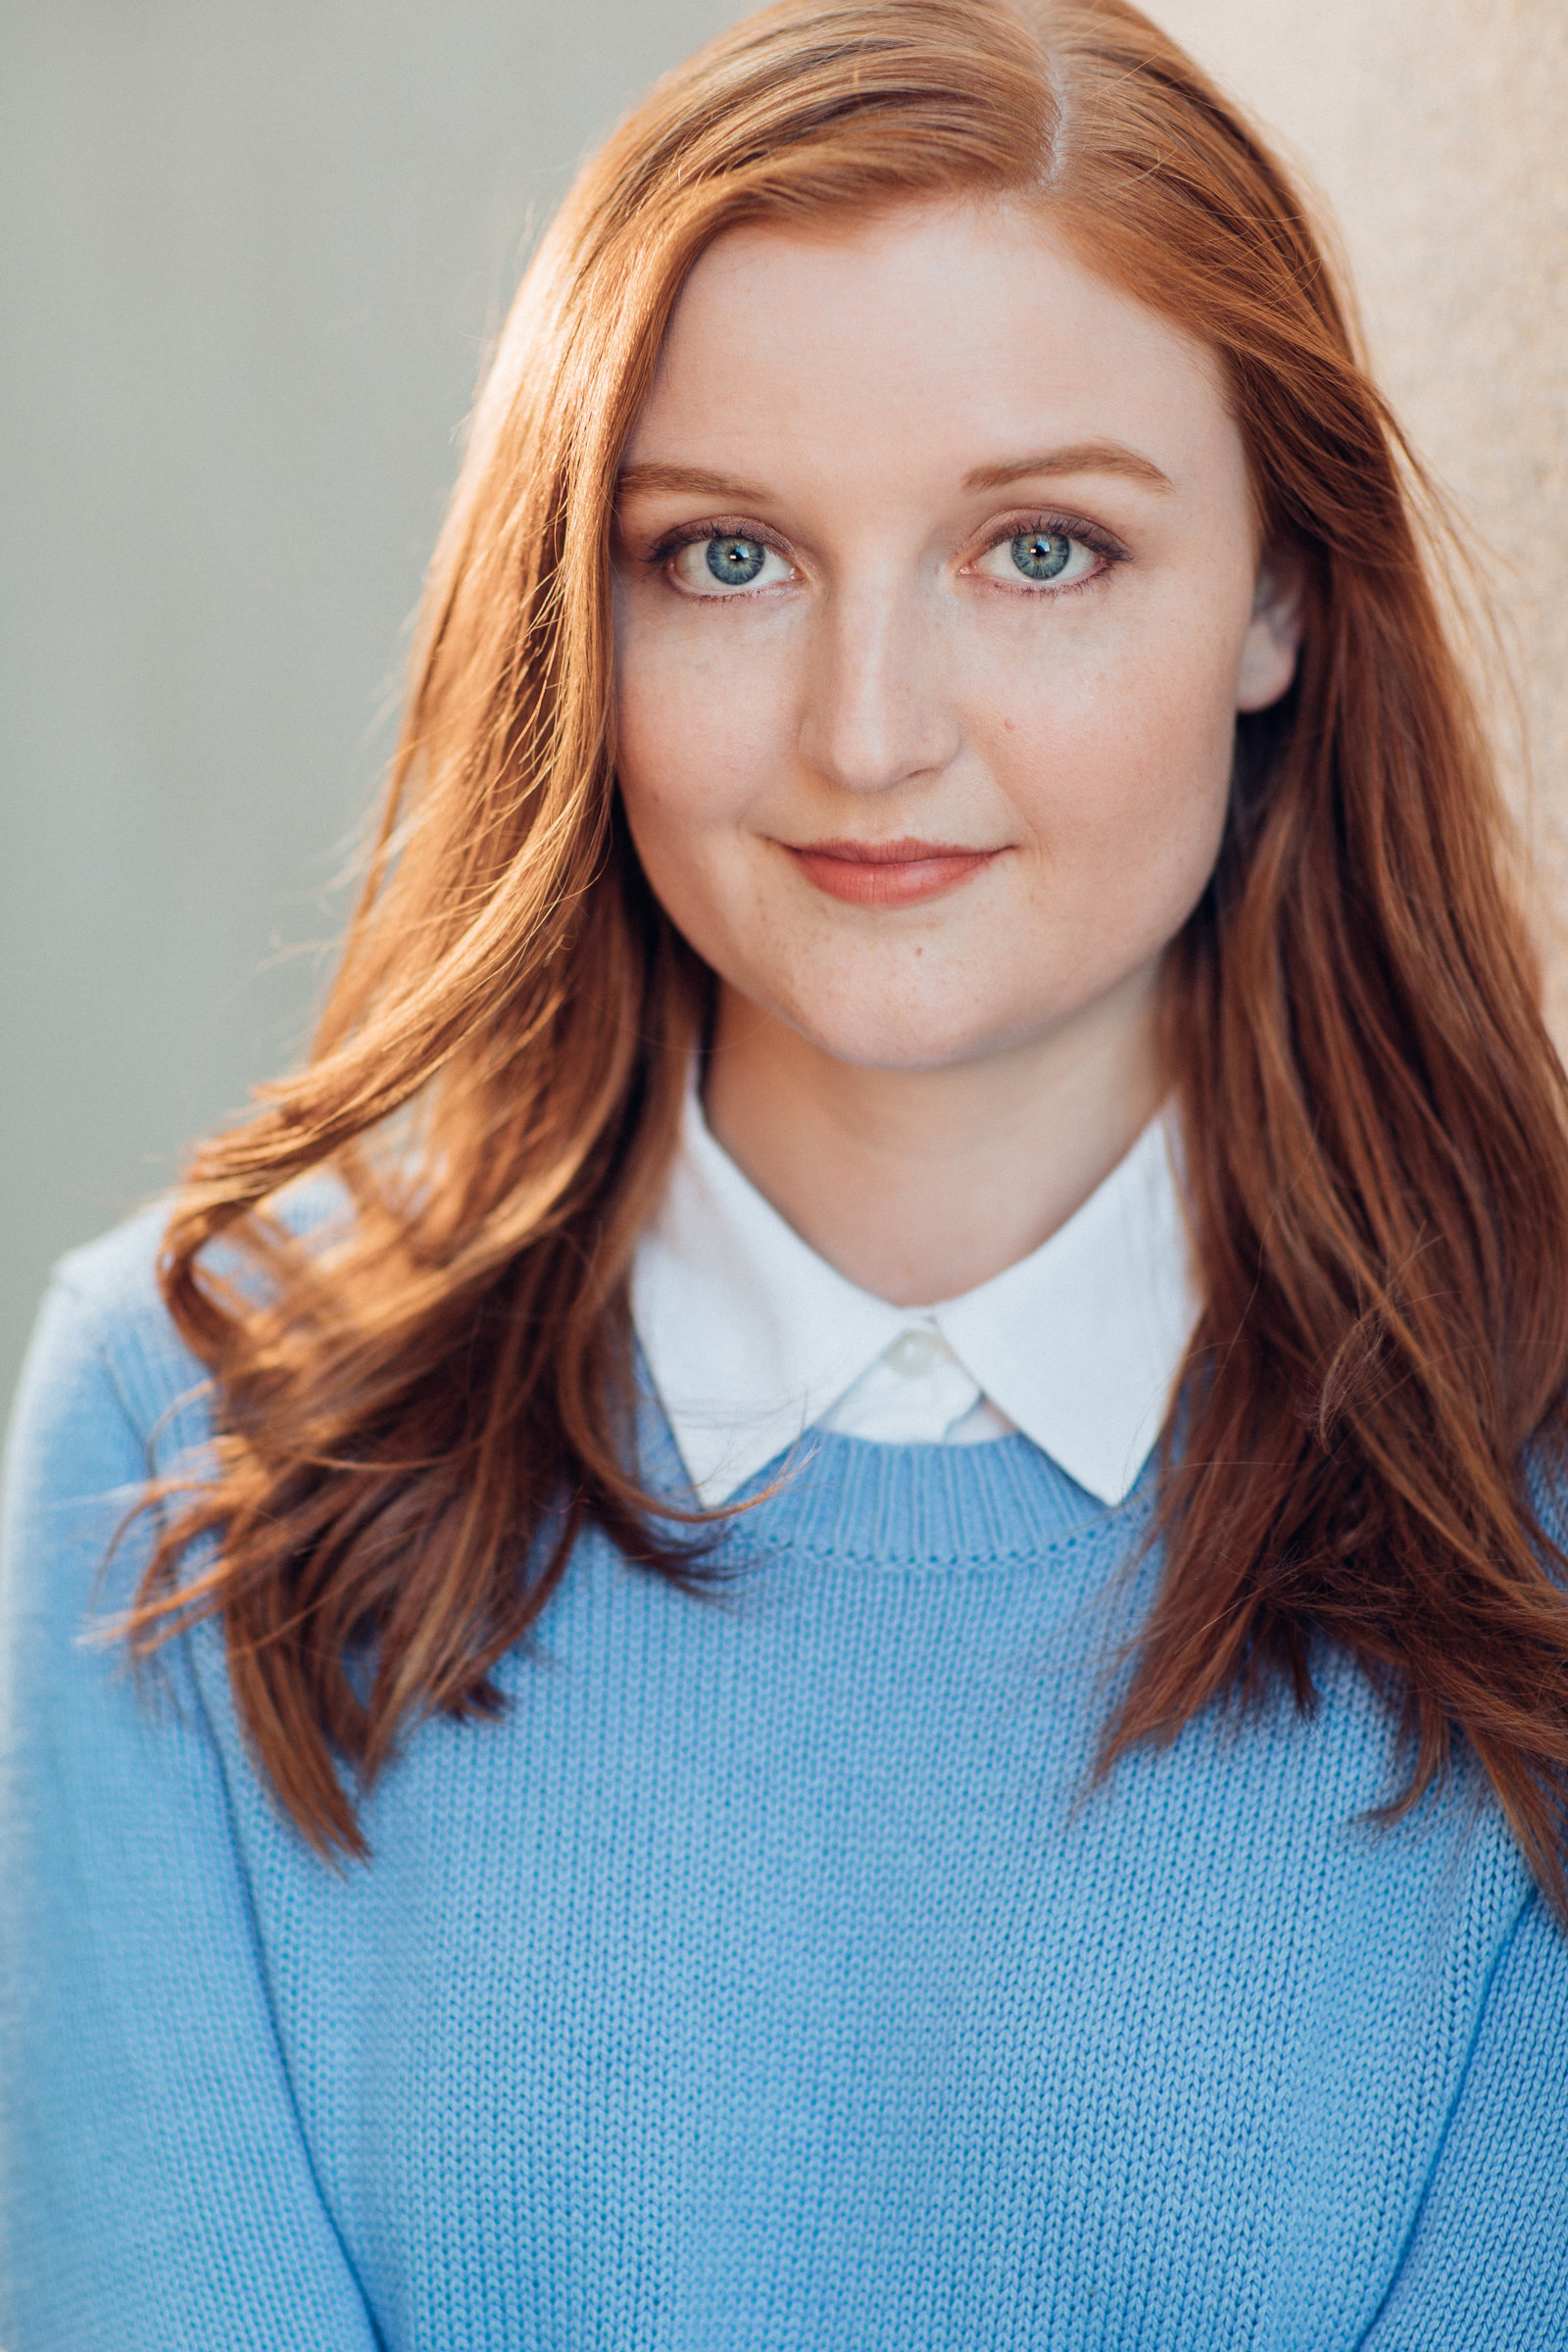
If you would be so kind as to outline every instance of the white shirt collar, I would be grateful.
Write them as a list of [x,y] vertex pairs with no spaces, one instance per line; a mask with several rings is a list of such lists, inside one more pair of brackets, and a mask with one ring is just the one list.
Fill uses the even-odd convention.
[[934,1327],[988,1401],[1090,1493],[1112,1505],[1128,1493],[1161,1428],[1197,1311],[1169,1121],[1157,1117],[1080,1209],[1035,1252],[965,1295],[924,1310],[902,1309],[858,1288],[817,1255],[758,1192],[710,1133],[693,1090],[663,1201],[638,1245],[631,1281],[635,1330],[696,1494],[712,1508],[813,1427],[910,1326]]

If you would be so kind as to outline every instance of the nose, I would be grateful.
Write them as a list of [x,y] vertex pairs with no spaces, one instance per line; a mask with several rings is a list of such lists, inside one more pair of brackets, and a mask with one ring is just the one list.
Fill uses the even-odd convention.
[[922,611],[920,597],[900,583],[867,581],[837,592],[820,613],[808,661],[799,743],[804,758],[820,774],[842,789],[870,794],[941,772],[955,758],[962,736],[957,713],[946,690],[940,632]]

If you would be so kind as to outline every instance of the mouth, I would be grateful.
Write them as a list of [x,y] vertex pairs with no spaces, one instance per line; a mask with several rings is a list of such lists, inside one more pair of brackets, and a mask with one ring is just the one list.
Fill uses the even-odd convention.
[[977,850],[910,837],[884,842],[834,838],[801,845],[781,844],[808,881],[825,893],[850,904],[870,906],[903,906],[939,896],[971,879],[1003,853],[999,850]]

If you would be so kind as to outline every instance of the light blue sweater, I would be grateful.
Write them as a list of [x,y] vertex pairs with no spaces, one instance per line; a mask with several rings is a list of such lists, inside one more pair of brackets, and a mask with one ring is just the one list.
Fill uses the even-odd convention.
[[[324,1866],[281,1820],[244,1752],[212,1627],[175,1652],[164,1697],[142,1698],[114,1651],[80,1643],[107,1540],[147,1469],[202,1434],[194,1377],[155,1299],[147,1220],[69,1260],[47,1307],[15,1424],[4,1525],[0,2068],[5,2352],[1016,2352],[1560,2351],[1568,2344],[1568,1953],[1490,1804],[1457,1785],[1389,1832],[1358,1819],[1392,1788],[1388,1722],[1355,1674],[1328,1660],[1314,1720],[1279,1708],[1242,1730],[1210,1720],[1089,1788],[1107,1655],[1137,1618],[1154,1564],[1121,1576],[1148,1515],[1149,1483],[1107,1513],[1019,1437],[970,1448],[899,1448],[829,1437],[784,1492],[735,1529],[725,1599],[693,1601],[585,1541],[529,1654],[505,1662],[501,1723],[426,1723],[368,1800],[369,1866]],[[129,1545],[99,1595],[113,1607],[138,1571]]]

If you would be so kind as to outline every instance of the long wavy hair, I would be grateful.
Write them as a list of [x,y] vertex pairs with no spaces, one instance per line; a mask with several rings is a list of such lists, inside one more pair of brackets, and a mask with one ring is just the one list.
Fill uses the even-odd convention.
[[[1005,195],[1035,203],[1090,266],[1213,349],[1247,448],[1263,540],[1300,559],[1307,617],[1297,683],[1274,710],[1240,722],[1229,824],[1213,881],[1167,959],[1165,1049],[1183,1122],[1203,1308],[1182,1382],[1181,1444],[1162,1454],[1163,1579],[1101,1759],[1281,1684],[1307,1708],[1324,1641],[1359,1660],[1403,1724],[1410,1803],[1467,1748],[1479,1761],[1543,1886],[1561,1904],[1568,1758],[1568,1606],[1530,1480],[1558,1459],[1568,1374],[1568,1124],[1486,743],[1436,603],[1419,476],[1359,359],[1352,324],[1301,195],[1235,106],[1125,0],[788,0],[727,32],[662,83],[586,167],[526,275],[501,340],[427,584],[403,730],[368,877],[309,1061],[197,1154],[168,1229],[161,1279],[175,1325],[211,1370],[217,1439],[200,1475],[164,1513],[129,1636],[143,1653],[198,1616],[220,1613],[238,1712],[286,1811],[318,1848],[364,1851],[355,1798],[423,1716],[494,1709],[493,1666],[537,1619],[587,1523],[655,1574],[694,1575],[689,1534],[641,1487],[632,1446],[628,1257],[663,1178],[709,979],[643,883],[615,803],[607,563],[617,467],[680,287],[706,246],[736,224],[852,216],[913,198]],[[327,1171],[334,1214],[305,1237],[281,1194]]]

